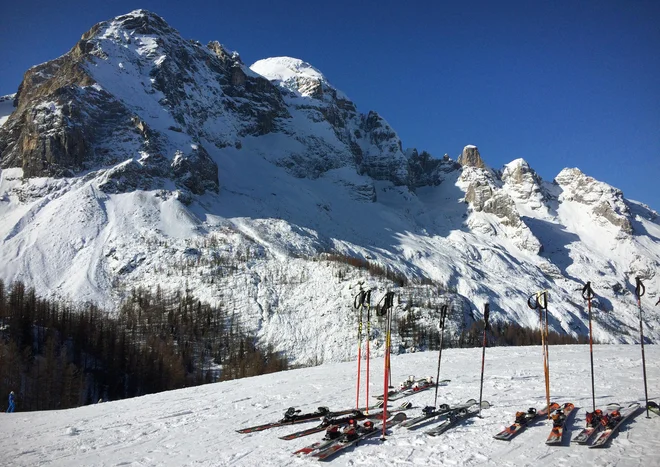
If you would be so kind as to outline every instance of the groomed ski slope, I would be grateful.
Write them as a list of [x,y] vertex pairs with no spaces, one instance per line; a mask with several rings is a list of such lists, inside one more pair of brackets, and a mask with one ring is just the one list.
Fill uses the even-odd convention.
[[[62,411],[0,414],[0,464],[11,466],[55,465],[62,466],[184,466],[266,466],[315,465],[315,460],[294,457],[290,453],[322,437],[322,433],[291,441],[282,441],[278,437],[313,424],[282,427],[248,435],[237,434],[236,429],[280,419],[287,406],[296,406],[305,411],[324,405],[337,409],[349,408],[355,401],[355,361],[290,371]],[[541,347],[488,348],[483,396],[494,405],[483,413],[483,419],[474,418],[436,438],[403,429],[395,429],[384,444],[375,439],[348,450],[331,461],[332,465],[367,465],[390,466],[422,465],[565,466],[588,465],[645,466],[660,465],[660,452],[657,448],[660,417],[640,415],[623,427],[607,448],[598,450],[576,445],[547,447],[544,443],[550,429],[547,421],[537,422],[510,442],[497,441],[491,436],[512,421],[516,410],[545,404]],[[626,403],[644,398],[640,347],[632,345],[595,346],[597,404],[613,402]],[[591,406],[588,346],[551,346],[550,357],[553,399],[559,402],[573,401],[579,409],[565,436],[574,437],[583,428],[585,409]],[[445,349],[440,378],[451,378],[451,384],[440,389],[440,402],[457,403],[479,395],[481,349]],[[392,357],[392,369],[397,382],[410,374],[435,376],[436,351]],[[660,398],[660,350],[649,344],[646,348],[649,397]],[[371,395],[382,392],[382,358],[372,361]],[[433,391],[427,391],[408,398],[419,407],[433,401]]]

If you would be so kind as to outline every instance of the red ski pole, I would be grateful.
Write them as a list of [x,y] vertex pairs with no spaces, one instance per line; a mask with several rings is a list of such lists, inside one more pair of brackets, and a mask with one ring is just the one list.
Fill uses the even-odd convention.
[[363,305],[367,304],[366,305],[367,311],[367,325],[366,348],[366,397],[365,412],[368,416],[369,410],[369,390],[370,368],[370,327],[370,300],[371,290],[369,290],[365,293]]

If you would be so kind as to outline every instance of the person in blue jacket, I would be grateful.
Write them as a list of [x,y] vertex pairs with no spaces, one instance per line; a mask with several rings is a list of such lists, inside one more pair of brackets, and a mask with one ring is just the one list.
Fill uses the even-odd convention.
[[14,393],[12,390],[9,395],[9,404],[8,408],[6,412],[9,413],[10,413],[14,412],[15,408],[15,398]]

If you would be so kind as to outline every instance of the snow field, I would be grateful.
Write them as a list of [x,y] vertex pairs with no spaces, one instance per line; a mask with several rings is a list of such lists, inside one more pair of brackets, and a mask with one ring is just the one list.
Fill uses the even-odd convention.
[[[295,457],[290,453],[323,437],[321,433],[287,442],[277,437],[312,426],[313,422],[242,435],[234,430],[279,419],[290,405],[310,412],[323,405],[335,410],[349,408],[354,405],[356,361],[289,371],[61,411],[0,414],[0,457],[7,466],[49,465],[86,466],[146,465],[258,466],[314,465],[315,460]],[[483,412],[483,418],[474,418],[434,439],[420,431],[394,429],[385,443],[371,439],[333,459],[332,465],[374,465],[385,466],[428,465],[556,466],[591,465],[643,466],[660,465],[655,434],[660,427],[660,418],[641,414],[625,425],[606,449],[597,450],[575,445],[549,447],[544,444],[550,429],[549,421],[539,421],[508,443],[491,437],[513,421],[515,411],[545,404],[541,347],[487,348],[483,397],[494,406]],[[611,402],[623,404],[644,399],[640,347],[633,345],[595,346],[596,400],[599,407]],[[579,409],[566,430],[565,439],[575,437],[584,425],[585,409],[591,410],[588,346],[551,346],[550,357],[552,399],[560,403],[573,401]],[[441,376],[453,380],[439,391],[439,403],[459,403],[478,396],[482,349],[444,349]],[[437,352],[392,356],[393,384],[412,374],[417,376],[436,375]],[[649,398],[660,398],[660,351],[656,345],[647,345],[646,352]],[[371,395],[383,392],[382,357],[371,361]],[[433,389],[408,397],[418,408],[409,412],[410,417],[420,413],[420,408],[433,402]]]

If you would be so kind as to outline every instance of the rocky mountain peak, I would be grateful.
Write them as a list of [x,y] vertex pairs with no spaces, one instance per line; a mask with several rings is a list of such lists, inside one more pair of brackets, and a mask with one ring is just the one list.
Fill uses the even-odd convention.
[[627,204],[625,203],[622,191],[585,174],[579,168],[565,168],[555,177],[555,182],[562,190],[559,201],[571,201],[590,206],[593,216],[601,221],[604,219],[615,226],[620,228],[623,234],[633,234],[633,227],[630,219],[631,214]]
[[502,181],[506,186],[508,192],[517,203],[526,203],[533,209],[537,209],[543,206],[547,196],[542,187],[543,181],[524,159],[520,158],[505,165],[502,171],[501,177]]
[[330,92],[332,98],[341,98],[348,99],[342,94],[337,95],[337,90],[332,86],[321,72],[310,64],[300,59],[283,56],[281,57],[273,57],[260,60],[251,65],[250,69],[256,73],[302,97],[310,97],[322,100],[327,92]]
[[480,155],[479,151],[477,147],[473,145],[468,145],[464,147],[461,155],[458,158],[457,162],[463,166],[471,167],[484,168],[486,167]]
[[129,31],[133,31],[138,34],[154,34],[159,35],[172,33],[176,31],[161,17],[154,13],[144,9],[138,9],[124,15],[120,15],[109,23],[112,29],[119,28]]

